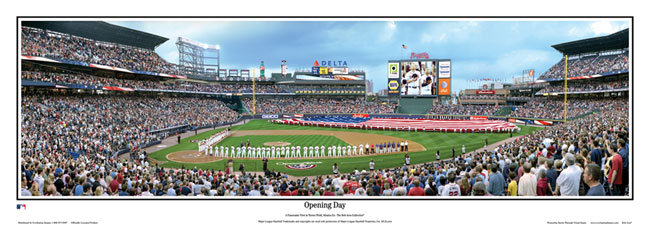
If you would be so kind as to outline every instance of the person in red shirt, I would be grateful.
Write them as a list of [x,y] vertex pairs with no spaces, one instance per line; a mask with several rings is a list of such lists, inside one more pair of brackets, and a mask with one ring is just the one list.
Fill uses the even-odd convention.
[[547,181],[546,175],[546,171],[543,169],[541,169],[541,170],[538,174],[540,178],[537,182],[536,190],[537,192],[537,196],[547,196],[551,189],[550,185]]
[[623,185],[622,180],[622,173],[623,165],[622,158],[614,147],[610,146],[608,148],[609,153],[613,155],[613,157],[611,161],[611,168],[608,175],[609,187],[612,191],[612,195],[616,196],[620,196],[624,195]]
[[414,187],[409,190],[408,195],[409,196],[424,196],[425,194],[425,193],[424,189],[419,186],[420,182],[417,178],[413,180]]
[[335,189],[333,185],[331,185],[329,189],[325,191],[323,195],[326,196],[335,196]]
[[350,177],[350,179],[346,182],[344,183],[343,188],[345,189],[347,186],[350,193],[355,193],[355,192],[359,185],[355,178],[354,177]]

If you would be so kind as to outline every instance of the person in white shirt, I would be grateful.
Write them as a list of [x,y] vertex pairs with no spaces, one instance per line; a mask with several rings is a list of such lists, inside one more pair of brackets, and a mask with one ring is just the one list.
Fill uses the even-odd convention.
[[302,150],[300,146],[296,147],[296,157],[299,158],[301,157],[301,150]]
[[461,191],[459,186],[455,181],[455,173],[449,173],[448,178],[448,183],[445,185],[444,185],[441,196],[461,196]]
[[352,149],[352,155],[355,155],[356,157],[357,153],[357,146],[353,146]]
[[320,153],[319,155],[319,148],[317,145],[315,148],[315,155],[313,156],[318,157],[319,157]]
[[337,149],[337,154],[335,154],[339,157],[342,156],[341,149],[342,149],[341,146],[338,146]]
[[332,147],[331,146],[327,148],[328,150],[327,156],[330,157],[332,157]]
[[227,148],[225,151],[224,157],[227,158],[229,157],[229,152]]
[[347,156],[350,156],[351,154],[351,146],[348,145],[347,148]]
[[304,146],[306,147],[303,147],[304,151],[303,152],[304,157],[307,157],[308,155],[308,147]]
[[[223,157],[224,153],[224,151],[225,150],[221,149],[219,155],[219,157]],[[226,149],[227,149],[227,148],[226,147]]]
[[213,146],[209,148],[209,153],[208,154],[209,156],[213,156]]
[[575,165],[575,158],[573,154],[567,153],[564,157],[567,168],[563,170],[559,175],[556,181],[556,187],[553,193],[554,195],[569,196],[579,196],[580,181],[581,175],[583,171],[579,166]]
[[293,146],[291,147],[291,151],[290,155],[288,153],[287,156],[290,156],[292,158],[296,157],[295,156],[295,146]]
[[275,156],[275,154],[276,150],[274,145],[272,148],[271,146],[271,158],[274,158]]
[[363,155],[363,144],[360,144],[359,147],[359,155]]
[[408,141],[405,141],[404,143],[405,147],[405,151],[408,152]]
[[466,152],[466,150],[465,145],[462,145],[462,154],[465,154]]
[[256,158],[261,158],[262,156],[262,149],[259,147],[257,147],[256,152]]
[[321,147],[321,152],[320,154],[323,158],[325,155],[325,147],[323,144]]
[[314,155],[313,146],[310,146],[309,149],[309,157],[313,157]]
[[370,153],[370,145],[367,143],[365,146],[365,151],[366,153]]

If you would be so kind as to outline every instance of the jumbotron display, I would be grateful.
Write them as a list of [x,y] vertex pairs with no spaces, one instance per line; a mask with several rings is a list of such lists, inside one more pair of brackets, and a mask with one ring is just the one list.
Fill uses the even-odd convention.
[[434,97],[440,95],[450,95],[451,85],[451,60],[422,59],[410,60],[388,61],[388,95],[413,96],[425,96]]

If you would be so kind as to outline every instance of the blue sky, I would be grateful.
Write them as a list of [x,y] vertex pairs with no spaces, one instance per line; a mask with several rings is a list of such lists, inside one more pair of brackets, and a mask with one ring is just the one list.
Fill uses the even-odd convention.
[[[299,68],[309,69],[315,60],[346,60],[350,69],[365,69],[368,78],[374,82],[374,91],[386,88],[387,61],[409,57],[411,52],[427,52],[431,58],[452,59],[452,92],[474,87],[468,80],[485,78],[502,79],[510,82],[513,76],[520,76],[523,70],[534,69],[537,77],[561,59],[562,55],[553,49],[550,45],[586,38],[606,35],[629,27],[628,22],[620,20],[560,21],[512,21],[301,21],[189,21],[107,21],[115,24],[159,35],[171,39],[156,49],[157,53],[170,62],[178,63],[178,53],[175,43],[178,36],[209,44],[218,44],[221,48],[221,68],[246,69],[258,68],[261,60],[265,61],[267,72],[279,72],[281,60],[286,59],[290,73]],[[402,44],[407,46],[406,50],[401,49]]]

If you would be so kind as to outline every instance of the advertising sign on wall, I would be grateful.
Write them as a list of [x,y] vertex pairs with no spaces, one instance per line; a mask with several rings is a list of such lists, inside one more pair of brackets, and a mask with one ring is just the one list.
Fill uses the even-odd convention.
[[442,78],[450,78],[451,76],[451,62],[449,61],[439,61],[439,77]]
[[391,79],[398,79],[399,77],[399,63],[395,62],[392,62],[388,63],[388,78]]
[[439,91],[438,95],[450,95],[451,91],[450,93],[451,86],[450,81],[452,79],[447,78],[445,79],[439,79]]
[[388,89],[387,87],[388,93],[388,95],[399,95],[400,93],[400,87],[399,80],[397,79],[389,79],[388,84]]

